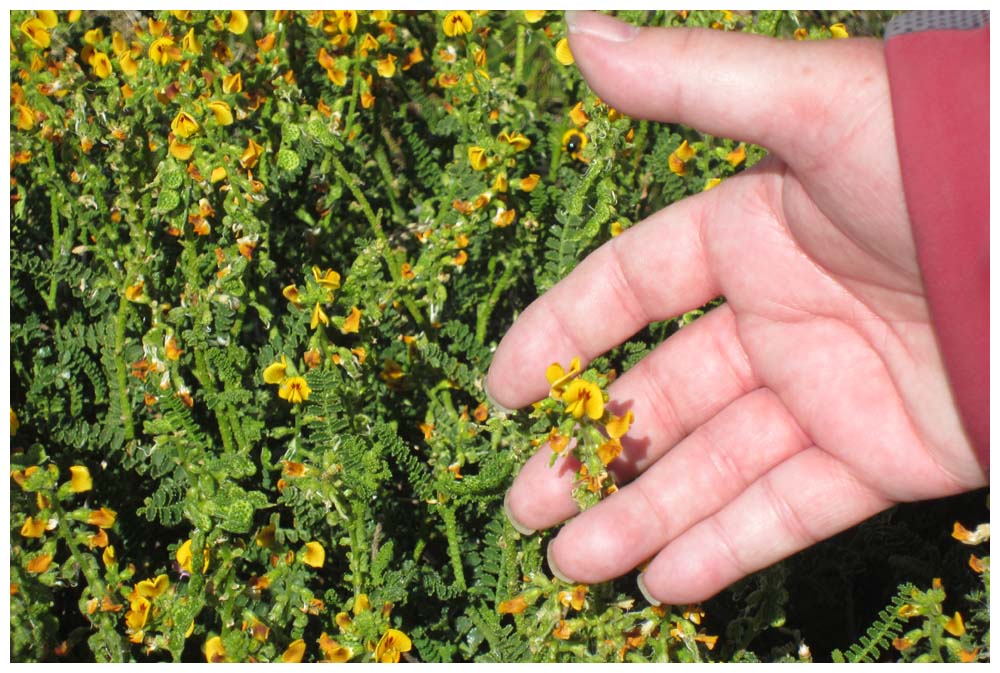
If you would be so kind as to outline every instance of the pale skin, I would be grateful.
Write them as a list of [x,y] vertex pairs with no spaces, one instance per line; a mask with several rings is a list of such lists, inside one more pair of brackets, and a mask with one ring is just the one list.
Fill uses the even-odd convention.
[[669,206],[605,244],[522,313],[498,346],[485,384],[491,398],[504,408],[520,408],[549,394],[546,366],[580,356],[584,363],[624,341],[648,324],[690,311],[721,295],[727,302],[672,336],[608,388],[612,410],[632,410],[636,418],[611,469],[623,488],[582,514],[571,496],[574,464],[548,465],[552,450],[545,445],[526,463],[507,495],[508,516],[525,532],[564,524],[547,548],[552,571],[567,580],[590,583],[621,577],[648,561],[639,585],[649,600],[683,605],[707,599],[733,582],[898,503],[953,495],[988,483],[963,430],[933,332],[905,206],[882,43],[872,39],[795,42],[712,30],[632,28],[601,15],[580,13],[570,17],[570,45],[578,67],[601,100],[632,117],[685,124],[706,133],[760,144],[771,152],[767,159],[713,189]]

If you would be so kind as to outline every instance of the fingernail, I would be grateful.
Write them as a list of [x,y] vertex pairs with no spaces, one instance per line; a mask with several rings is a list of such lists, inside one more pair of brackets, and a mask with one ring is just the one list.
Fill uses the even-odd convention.
[[626,42],[631,40],[639,33],[639,27],[624,22],[619,20],[596,12],[576,10],[567,10],[564,16],[569,33],[582,34],[613,42]]
[[645,584],[644,578],[644,574],[640,574],[637,579],[637,585],[643,597],[653,606],[660,606],[662,603],[650,594]]
[[536,531],[521,524],[515,519],[511,512],[509,505],[509,498],[510,492],[508,489],[504,499],[504,512],[512,526],[521,534],[526,536],[534,534]]
[[551,573],[557,578],[567,583],[571,583],[574,581],[569,578],[559,569],[554,560],[552,552],[553,550],[553,545],[551,541],[547,547],[547,562]]
[[484,380],[483,385],[483,390],[489,404],[492,408],[504,414],[511,414],[514,410],[508,408],[498,403],[494,398],[490,392]]

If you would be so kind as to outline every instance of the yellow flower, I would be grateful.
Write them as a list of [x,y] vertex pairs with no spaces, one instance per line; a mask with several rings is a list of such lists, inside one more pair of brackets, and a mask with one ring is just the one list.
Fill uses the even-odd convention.
[[274,32],[270,32],[262,38],[254,41],[261,52],[266,54],[273,50],[276,44],[277,38]]
[[369,33],[366,33],[358,50],[359,55],[363,58],[367,57],[368,53],[374,51],[378,51],[380,48],[380,44],[376,38]]
[[955,637],[960,637],[965,633],[965,629],[963,619],[959,612],[955,612],[953,617],[945,623],[944,628],[948,633]]
[[34,520],[32,516],[28,516],[23,525],[20,531],[21,536],[27,538],[41,538],[46,528],[46,522],[42,520]]
[[325,550],[321,543],[314,541],[306,543],[303,562],[310,567],[319,568],[323,567],[325,560]]
[[193,26],[184,36],[181,41],[182,49],[185,51],[198,55],[202,54],[202,46],[196,35]]
[[99,27],[98,27],[85,32],[83,39],[84,43],[90,45],[95,45],[104,39],[103,30]]
[[189,114],[182,111],[177,114],[171,124],[172,131],[178,136],[182,138],[187,138],[196,133],[200,127],[196,120]]
[[332,639],[324,632],[317,641],[324,655],[325,661],[335,663],[344,663],[350,660],[353,655],[351,648],[341,645]]
[[809,34],[807,28],[800,27],[794,31],[793,36],[794,39],[800,41],[807,39]]
[[609,436],[614,439],[619,439],[627,433],[631,424],[634,420],[634,413],[629,409],[623,417],[612,416],[605,427]]
[[689,146],[685,139],[679,147],[672,152],[668,159],[669,169],[674,173],[682,176],[686,174],[686,164],[695,154],[695,150]]
[[340,286],[341,278],[340,274],[333,270],[328,268],[321,271],[318,266],[313,266],[311,270],[315,281],[322,287],[328,290],[337,290]]
[[830,30],[833,38],[837,39],[841,39],[850,37],[848,31],[843,23],[837,23],[830,26]]
[[121,53],[118,58],[120,66],[124,74],[130,77],[134,76],[138,71],[139,66],[132,56],[130,51],[126,50]]
[[579,357],[574,357],[571,361],[568,372],[558,363],[552,363],[546,370],[545,376],[550,385],[550,395],[556,399],[560,399],[563,392],[567,384],[578,375],[582,370]]
[[191,22],[195,19],[191,10],[171,10],[170,12],[172,16],[178,20],[187,23]]
[[152,600],[166,592],[170,584],[167,574],[162,574],[153,579],[147,579],[140,582],[135,585],[135,592],[140,597]]
[[355,305],[352,309],[350,314],[345,318],[340,330],[342,334],[357,333],[359,330],[362,313]]
[[397,663],[400,659],[401,652],[408,652],[412,647],[412,643],[409,637],[399,630],[393,629],[389,629],[381,638],[375,650],[375,661],[381,663]]
[[33,110],[26,105],[20,104],[17,107],[18,114],[17,112],[16,128],[23,130],[29,130],[35,126],[35,116]]
[[37,10],[36,15],[48,29],[54,28],[58,23],[58,18],[56,12],[52,10]]
[[53,559],[53,555],[49,553],[45,553],[31,559],[28,563],[26,568],[28,572],[35,574],[40,574],[45,572],[50,566]]
[[116,563],[116,557],[115,550],[113,545],[108,545],[102,554],[102,561],[105,567],[109,567]]
[[288,401],[293,404],[298,404],[308,400],[311,389],[304,378],[296,376],[288,379],[280,386],[278,393],[279,397]]
[[180,50],[176,47],[174,39],[170,36],[158,37],[150,46],[148,53],[149,57],[158,65],[166,65],[172,61],[180,59]]
[[215,636],[206,641],[205,650],[206,661],[209,663],[221,663],[226,661],[226,653],[220,636]]
[[563,65],[572,65],[575,61],[566,38],[562,38],[556,43],[555,52],[556,60]]
[[528,607],[526,599],[523,595],[519,595],[511,599],[502,601],[498,607],[498,612],[501,614],[521,614]]
[[237,72],[229,75],[224,76],[222,82],[224,93],[238,93],[242,91],[242,78],[241,73]]
[[515,152],[520,152],[528,149],[531,145],[531,140],[519,132],[509,133],[505,131],[498,136],[498,140],[510,144],[515,150]]
[[572,634],[572,629],[566,621],[562,619],[560,619],[557,625],[552,632],[552,636],[561,640],[568,640]]
[[175,138],[170,141],[168,148],[170,155],[180,161],[186,161],[190,159],[193,154],[195,148],[194,145],[181,142]]
[[493,224],[500,228],[506,227],[513,223],[516,217],[516,211],[513,209],[505,209],[500,205],[495,215],[492,219]]
[[556,453],[561,453],[568,445],[570,437],[562,435],[558,432],[556,428],[552,428],[547,438],[550,448]]
[[447,36],[453,37],[465,34],[471,32],[473,24],[471,16],[466,11],[460,10],[448,12],[443,21],[443,30]]
[[224,126],[232,124],[234,120],[230,106],[225,101],[219,100],[208,102],[207,107],[213,114],[216,122],[220,125]]
[[702,191],[708,191],[713,188],[717,186],[722,182],[721,178],[714,177],[716,178],[711,178],[707,180],[704,186]]
[[741,143],[736,149],[728,153],[725,160],[732,166],[735,167],[746,160],[746,147],[744,143]]
[[588,138],[586,134],[576,129],[570,129],[563,134],[562,141],[562,147],[563,151],[568,153],[571,157],[577,160],[582,160],[582,153],[588,142]]
[[594,383],[575,378],[567,387],[561,398],[567,403],[566,412],[578,419],[585,415],[594,420],[600,419],[604,412],[604,401],[603,394],[599,386]]
[[67,20],[69,23],[73,23],[77,22],[80,18],[82,14],[82,10],[70,10],[67,15]]
[[578,611],[582,610],[584,606],[588,587],[581,584],[576,586],[570,591],[563,590],[558,593],[558,600],[563,606],[570,607]]
[[234,34],[239,35],[244,33],[248,26],[248,18],[246,12],[242,10],[233,10],[230,16],[227,26],[228,31]]
[[297,307],[301,307],[301,296],[296,285],[292,284],[285,287],[282,292],[283,296],[290,302]]
[[385,58],[376,60],[376,69],[379,75],[384,78],[390,78],[396,73],[396,67],[397,57],[392,54],[388,54]]
[[116,512],[105,507],[103,507],[99,510],[91,511],[88,516],[87,523],[91,525],[95,525],[104,529],[110,528],[113,526],[116,519]]
[[542,19],[546,13],[545,10],[524,10],[523,13],[526,22],[530,24],[536,23]]
[[130,608],[125,617],[126,626],[130,632],[141,632],[147,621],[151,604],[148,599],[141,597],[137,597],[130,601]]
[[244,168],[251,169],[255,167],[260,157],[264,153],[264,148],[252,139],[248,139],[248,143],[247,147],[241,155],[240,162]]
[[[193,572],[192,565],[192,540],[188,539],[177,548],[175,555],[175,559],[182,569],[189,573]],[[203,550],[203,572],[207,571],[209,564],[209,555],[208,550]]]
[[583,128],[591,120],[583,109],[583,102],[580,101],[570,110],[569,115],[574,124],[578,128]]
[[329,325],[329,318],[323,310],[318,302],[314,306],[309,327],[314,330],[316,329],[321,322],[325,326]]
[[25,35],[38,47],[44,49],[49,47],[51,42],[51,38],[44,22],[38,18],[30,18],[22,23],[20,27],[21,32]]
[[280,361],[276,361],[264,369],[263,380],[269,384],[280,384],[284,382],[286,378],[287,362],[285,355],[283,353],[280,357]]
[[210,175],[210,181],[213,183],[219,182],[227,177],[227,172],[225,168],[220,166],[213,169]]
[[480,171],[486,169],[489,163],[486,156],[486,152],[484,148],[477,146],[470,146],[468,150],[468,156],[470,164],[474,170]]
[[340,33],[345,35],[354,33],[357,27],[358,19],[357,11],[347,10],[333,10],[335,22]]
[[532,192],[540,181],[540,175],[532,173],[519,181],[518,185],[521,190],[527,192]]
[[622,452],[623,448],[619,438],[612,438],[605,442],[598,448],[597,453],[598,457],[603,465],[609,465]]
[[952,537],[967,545],[976,545],[989,540],[990,534],[990,528],[989,524],[980,524],[974,531],[970,531],[965,528],[959,522],[955,522],[953,528]]
[[85,492],[91,490],[93,485],[91,476],[87,467],[85,466],[74,465],[69,468],[71,473],[70,490],[75,493]]
[[366,593],[360,593],[355,599],[352,610],[356,616],[371,609],[371,603]]
[[304,640],[300,639],[297,639],[288,646],[280,658],[283,663],[301,663],[306,647]]

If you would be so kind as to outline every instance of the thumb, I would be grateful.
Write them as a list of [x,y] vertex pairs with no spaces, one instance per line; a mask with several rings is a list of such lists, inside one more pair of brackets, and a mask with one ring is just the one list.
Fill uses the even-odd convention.
[[696,28],[640,28],[594,12],[566,11],[566,19],[572,53],[587,82],[604,101],[630,116],[689,125],[709,134],[752,142],[770,148],[786,159],[815,157],[870,107],[876,97],[885,95],[887,87],[881,41],[860,39],[797,42],[752,34]]

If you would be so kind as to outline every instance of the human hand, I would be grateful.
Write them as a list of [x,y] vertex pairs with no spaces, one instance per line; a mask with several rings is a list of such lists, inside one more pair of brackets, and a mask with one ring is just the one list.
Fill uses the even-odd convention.
[[575,468],[571,458],[549,467],[551,449],[545,446],[526,463],[507,495],[508,514],[521,530],[541,529],[569,520],[548,546],[550,567],[565,579],[590,583],[621,576],[652,557],[639,582],[649,598],[678,605],[707,599],[737,579],[847,528],[898,502],[946,496],[982,486],[987,481],[961,425],[932,329],[903,194],[881,41],[864,39],[799,43],[711,30],[636,28],[593,13],[568,14],[571,50],[586,79],[605,102],[634,117],[683,123],[710,134],[758,143],[771,151],[769,158],[709,191],[673,204],[608,242],[524,311],[497,348],[485,385],[492,399],[508,408],[521,407],[548,394],[545,367],[579,355],[585,362],[624,341],[648,324],[687,312],[722,294],[727,301],[669,339],[610,386],[611,409],[620,414],[631,408],[636,418],[611,469],[624,488],[580,514],[571,493]]

